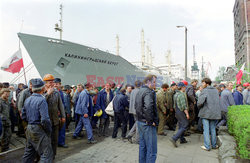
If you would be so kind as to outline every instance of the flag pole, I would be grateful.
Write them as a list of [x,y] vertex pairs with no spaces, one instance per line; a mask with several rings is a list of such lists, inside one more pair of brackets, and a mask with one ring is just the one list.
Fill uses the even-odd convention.
[[[23,70],[25,82],[26,86],[27,85],[27,81],[26,76],[24,65],[24,59],[23,62]],[[20,42],[20,37],[18,37],[19,39],[19,50],[21,53]],[[23,20],[22,21],[21,28],[20,29],[20,33],[22,30],[23,24]],[[22,53],[21,54],[22,56]]]

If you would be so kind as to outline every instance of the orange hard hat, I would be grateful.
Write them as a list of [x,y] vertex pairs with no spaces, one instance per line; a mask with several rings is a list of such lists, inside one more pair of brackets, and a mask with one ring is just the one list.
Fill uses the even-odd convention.
[[46,74],[45,76],[44,74],[43,81],[50,81],[55,79],[53,75],[49,74]]

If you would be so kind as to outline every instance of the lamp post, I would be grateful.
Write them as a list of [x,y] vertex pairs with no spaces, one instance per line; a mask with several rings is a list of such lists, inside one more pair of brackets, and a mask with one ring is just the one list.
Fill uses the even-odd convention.
[[178,28],[185,28],[185,80],[187,80],[187,27],[185,26],[175,26]]

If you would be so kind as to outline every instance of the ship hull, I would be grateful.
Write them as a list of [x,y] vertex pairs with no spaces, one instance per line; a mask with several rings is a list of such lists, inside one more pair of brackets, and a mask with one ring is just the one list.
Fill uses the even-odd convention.
[[[107,52],[101,51],[101,50],[74,43],[68,41],[45,37],[21,33],[18,33],[18,35],[23,44],[32,60],[41,77],[48,73],[52,74],[56,77],[61,78],[63,84],[70,84],[70,85],[89,82],[94,85],[99,87],[107,83],[111,83],[115,82],[117,84],[125,83],[126,84],[133,84],[137,80],[142,80],[149,73],[142,70],[133,65],[125,59],[120,56],[117,56]],[[158,76],[157,85],[159,86],[165,82],[169,83],[170,82],[168,77],[161,76],[157,75]]]

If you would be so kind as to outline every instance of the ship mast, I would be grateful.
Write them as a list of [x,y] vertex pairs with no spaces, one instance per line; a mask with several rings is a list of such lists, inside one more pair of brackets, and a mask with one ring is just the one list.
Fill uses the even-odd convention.
[[142,55],[142,59],[141,63],[142,61],[142,66],[144,66],[145,60],[145,51],[144,53],[145,47],[144,35],[144,31],[142,28],[141,35],[141,51]]
[[147,45],[146,48],[147,52],[146,50],[146,64],[149,65],[150,63],[150,52],[149,45]]
[[166,58],[166,62],[168,66],[168,74],[171,75],[171,51],[172,50],[168,49],[165,56]]
[[153,66],[153,58],[151,49],[149,49],[149,58],[150,58],[149,62],[150,66]]
[[116,35],[116,55],[119,56],[119,47],[120,49],[119,44],[119,37],[120,36]]
[[59,31],[60,33],[60,40],[62,40],[62,36],[63,28],[62,26],[63,22],[63,18],[62,20],[63,16],[63,7],[61,3],[60,8],[60,21],[59,19],[60,23],[60,27],[57,22],[55,25],[55,28],[54,28],[56,32]]

